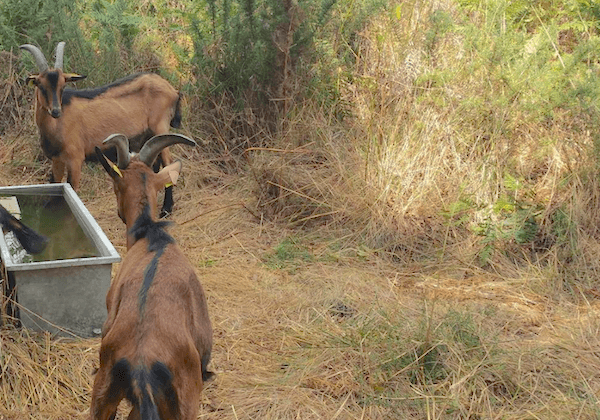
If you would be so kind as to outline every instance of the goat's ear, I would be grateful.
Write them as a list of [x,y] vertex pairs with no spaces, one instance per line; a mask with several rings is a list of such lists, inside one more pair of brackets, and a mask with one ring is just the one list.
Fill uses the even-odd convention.
[[157,182],[160,186],[164,186],[168,187],[169,186],[176,185],[177,180],[181,171],[182,165],[181,161],[177,161],[165,167],[157,173]]
[[26,78],[26,80],[25,80],[27,85],[33,87],[33,86],[37,86],[39,82],[38,80],[38,76],[40,75],[35,74],[37,75],[31,75]]
[[66,73],[68,74],[64,74],[64,75],[66,82],[75,82],[79,80],[85,79],[88,76],[84,75],[81,75],[73,73]]
[[115,164],[107,158],[99,147],[95,147],[95,151],[98,159],[108,174],[114,179],[122,178],[123,176],[121,172]]

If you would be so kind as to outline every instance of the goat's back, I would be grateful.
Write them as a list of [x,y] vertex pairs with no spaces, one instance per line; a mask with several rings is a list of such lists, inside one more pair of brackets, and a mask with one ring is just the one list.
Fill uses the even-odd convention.
[[[212,328],[209,317],[205,293],[193,269],[179,248],[175,243],[166,245],[161,255],[146,250],[148,241],[142,238],[128,252],[122,264],[118,275],[113,282],[107,295],[108,318],[105,325],[103,342],[112,340],[119,341],[123,334],[135,337],[130,343],[125,343],[115,346],[123,349],[123,357],[141,357],[140,351],[149,353],[148,357],[155,353],[164,353],[159,349],[168,346],[185,347],[191,339],[202,357],[205,352],[210,353],[212,342]],[[155,338],[160,337],[159,343]],[[166,360],[162,360],[170,367]]]
[[105,99],[112,98],[121,98],[127,96],[133,96],[137,95],[141,92],[151,95],[166,95],[174,101],[178,98],[178,93],[170,83],[159,75],[152,73],[136,73],[117,80],[109,84],[93,88],[83,89],[65,88],[62,98],[64,106],[70,104],[73,99],[85,99],[89,100],[101,98]]
[[[60,124],[49,119],[51,117],[42,114],[40,118],[44,119],[49,126],[54,128],[44,135],[50,137],[54,130],[59,132],[57,138],[64,139],[73,135],[82,140],[85,157],[93,154],[95,146],[101,146],[101,141],[111,134],[120,133],[130,138],[143,142],[154,135],[168,132],[171,125],[180,121],[181,117],[179,92],[167,81],[157,74],[147,73],[140,73],[119,80],[111,84],[91,89],[65,89],[63,96],[63,113]],[[62,148],[81,147],[76,144],[63,145]]]

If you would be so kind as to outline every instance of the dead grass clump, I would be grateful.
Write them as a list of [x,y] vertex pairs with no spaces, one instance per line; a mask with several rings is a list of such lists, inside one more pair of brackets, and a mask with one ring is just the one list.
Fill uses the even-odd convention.
[[229,95],[225,93],[218,97],[208,99],[203,95],[194,95],[190,93],[185,97],[186,103],[186,109],[194,111],[184,116],[184,123],[194,139],[198,139],[204,151],[206,157],[216,164],[220,169],[230,173],[236,173],[243,167],[244,161],[243,154],[247,148],[267,146],[267,141],[275,130],[276,109],[271,105],[258,106],[257,101],[250,93],[248,98],[239,102],[247,104],[242,110],[238,110],[237,101]]
[[49,162],[42,153],[37,136],[37,129],[32,121],[32,125],[25,125],[23,130],[16,132],[11,131],[2,135],[2,146],[0,149],[0,173],[2,177],[1,185],[22,185],[43,183],[47,182],[50,167]]
[[19,60],[18,56],[9,51],[0,51],[0,136],[6,132],[18,130],[23,127],[23,122],[33,119],[33,110],[31,106],[33,99],[33,90],[27,88],[19,77],[18,64]]
[[[373,19],[357,37],[355,45],[357,63],[350,78],[339,77],[341,100],[349,110],[343,122],[309,106],[296,104],[281,126],[286,128],[273,141],[273,147],[250,151],[248,160],[256,182],[257,212],[266,218],[284,220],[295,226],[322,222],[355,232],[353,239],[405,263],[420,261],[449,264],[453,261],[507,272],[531,264],[554,264],[557,245],[563,253],[569,224],[578,222],[569,215],[576,186],[568,180],[588,165],[594,166],[589,133],[575,128],[566,113],[556,110],[554,124],[542,124],[518,100],[504,101],[505,87],[491,76],[482,58],[465,52],[465,33],[449,30],[435,34],[436,44],[428,44],[427,37],[414,37],[415,28],[426,28],[428,36],[438,30],[439,16],[446,16],[449,22],[457,12],[450,2],[404,3],[397,9],[397,14]],[[599,207],[589,203],[580,209],[595,216]]]
[[96,355],[98,351],[96,340],[59,340],[51,338],[49,334],[35,334],[23,329],[19,331],[5,328],[0,331],[0,398],[2,402],[0,409],[0,415],[10,418],[51,419],[77,418],[82,417],[81,407],[86,405],[90,391],[91,376],[95,367],[94,359],[91,354]]
[[247,152],[250,156],[249,160],[256,185],[255,193],[257,198],[256,209],[262,216],[269,220],[277,218],[295,226],[304,226],[327,222],[336,213],[331,204],[331,191],[339,187],[340,181],[324,154],[311,148],[301,147],[293,150],[283,150],[253,149]]

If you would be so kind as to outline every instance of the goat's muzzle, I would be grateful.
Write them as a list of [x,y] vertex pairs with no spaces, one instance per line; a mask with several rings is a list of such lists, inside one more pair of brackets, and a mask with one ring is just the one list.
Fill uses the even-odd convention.
[[61,110],[59,109],[51,109],[53,110],[48,110],[49,113],[53,118],[58,119],[61,115]]

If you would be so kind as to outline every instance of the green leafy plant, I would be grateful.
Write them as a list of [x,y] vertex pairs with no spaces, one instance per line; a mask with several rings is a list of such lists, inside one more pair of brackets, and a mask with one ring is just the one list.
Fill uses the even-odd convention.
[[90,14],[91,18],[96,22],[94,34],[99,45],[110,46],[114,49],[118,49],[122,44],[126,49],[131,50],[135,38],[139,32],[139,27],[142,22],[142,17],[133,15],[125,0],[118,0],[111,2],[107,0],[96,0],[93,4]]
[[302,264],[313,261],[314,257],[302,243],[296,238],[292,237],[288,237],[274,248],[273,250],[265,255],[263,259],[266,266],[273,269],[287,269],[293,271],[297,269]]
[[430,56],[432,55],[435,50],[438,39],[451,29],[453,25],[452,18],[445,10],[438,9],[429,16],[430,25],[431,25],[430,29],[425,32],[425,47]]

